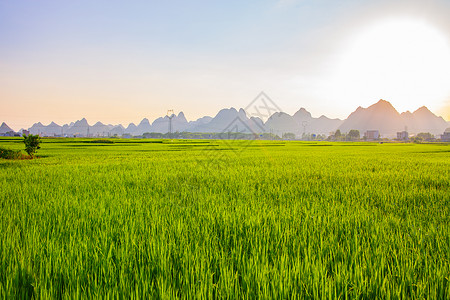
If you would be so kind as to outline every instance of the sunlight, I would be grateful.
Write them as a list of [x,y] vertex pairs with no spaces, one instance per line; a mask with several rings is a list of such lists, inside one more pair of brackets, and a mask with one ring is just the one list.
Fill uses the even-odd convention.
[[364,29],[354,38],[343,51],[332,79],[333,84],[332,93],[352,102],[361,104],[368,104],[379,98],[388,99],[399,111],[414,110],[423,105],[433,108],[441,107],[450,94],[450,48],[447,40],[440,32],[427,23],[413,19],[402,18],[386,20]]

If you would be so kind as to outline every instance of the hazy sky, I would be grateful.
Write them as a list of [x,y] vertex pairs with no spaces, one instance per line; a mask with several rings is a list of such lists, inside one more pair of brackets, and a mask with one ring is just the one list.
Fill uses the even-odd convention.
[[151,120],[163,115],[170,109],[184,112],[189,121],[205,115],[214,116],[219,109],[227,107],[245,107],[263,90],[285,111],[292,114],[303,106],[316,117],[324,114],[330,117],[345,118],[359,106],[366,107],[382,98],[391,102],[399,111],[414,110],[423,105],[450,121],[450,13],[450,1],[365,1],[357,0],[327,1],[323,0],[175,1],[122,1],[0,0],[0,122],[5,122],[16,130],[40,121],[46,124],[53,120],[60,124],[86,117],[89,122],[120,123],[139,122],[144,116]]

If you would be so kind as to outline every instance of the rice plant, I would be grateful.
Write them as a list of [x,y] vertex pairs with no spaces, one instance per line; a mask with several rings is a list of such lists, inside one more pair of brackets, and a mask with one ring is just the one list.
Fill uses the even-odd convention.
[[[450,253],[450,150],[449,145],[349,143],[315,143],[260,141],[255,142],[202,140],[116,140],[106,143],[94,143],[79,139],[43,139],[38,159],[32,160],[0,160],[0,297],[82,298],[105,297],[141,298],[407,298],[450,298]],[[15,150],[24,147],[20,139],[1,139],[0,146]]]

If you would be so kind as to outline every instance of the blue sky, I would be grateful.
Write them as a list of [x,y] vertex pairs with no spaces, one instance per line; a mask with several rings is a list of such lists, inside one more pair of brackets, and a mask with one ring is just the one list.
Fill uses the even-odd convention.
[[[413,101],[407,101],[407,94],[380,87],[379,92],[371,86],[366,91],[351,92],[355,87],[355,77],[365,77],[365,70],[356,68],[360,61],[349,62],[349,69],[362,75],[351,75],[338,68],[350,60],[344,54],[370,48],[360,44],[353,45],[369,27],[389,19],[400,35],[418,23],[418,46],[428,35],[435,38],[429,42],[432,46],[411,57],[412,62],[437,48],[438,60],[426,62],[425,66],[442,62],[443,69],[449,60],[446,54],[450,28],[447,18],[450,13],[449,3],[445,1],[310,1],[303,0],[263,1],[17,1],[0,0],[0,103],[2,107],[0,118],[15,128],[26,127],[37,121],[63,123],[86,117],[92,123],[98,120],[108,123],[138,122],[144,117],[152,119],[165,114],[166,110],[184,111],[189,120],[212,114],[225,107],[245,107],[261,91],[265,91],[285,111],[292,114],[302,106],[316,115],[344,118],[360,105],[367,106],[382,98],[390,101],[400,110],[415,110],[422,104],[448,119],[450,92],[437,80],[427,83],[436,93],[428,95],[425,87],[417,91],[411,88],[407,91],[424,95]],[[424,70],[442,78],[450,75],[437,67]],[[367,81],[374,81],[377,77],[367,77]],[[404,81],[399,89],[409,85]],[[396,58],[390,57],[392,66]],[[407,22],[395,22],[406,18]],[[340,76],[348,79],[339,81]]]

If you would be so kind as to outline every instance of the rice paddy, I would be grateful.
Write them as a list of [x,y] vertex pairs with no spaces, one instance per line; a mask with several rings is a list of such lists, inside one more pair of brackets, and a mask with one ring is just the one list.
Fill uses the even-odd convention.
[[[450,298],[450,146],[442,144],[315,143],[270,141],[162,140],[115,140],[111,143],[86,139],[43,139],[37,160],[0,160],[0,297],[77,298],[303,298],[317,299],[350,298]],[[23,149],[22,139],[0,139],[0,147],[14,150]]]

